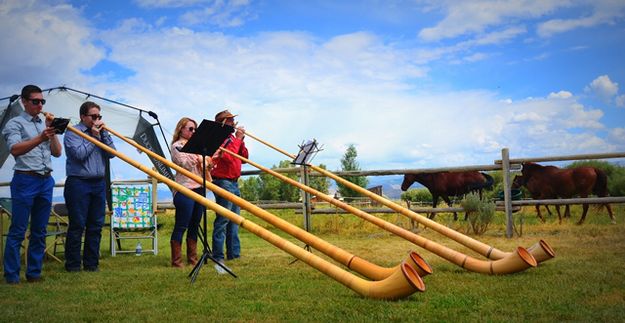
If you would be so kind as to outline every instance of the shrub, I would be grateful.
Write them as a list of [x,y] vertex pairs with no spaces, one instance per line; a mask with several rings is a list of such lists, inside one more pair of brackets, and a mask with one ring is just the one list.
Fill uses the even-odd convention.
[[486,198],[481,199],[477,193],[470,193],[465,196],[462,201],[461,204],[463,208],[468,215],[469,224],[474,234],[479,235],[484,233],[493,219],[495,212],[495,204]]
[[431,194],[429,190],[426,188],[419,188],[417,189],[410,189],[407,191],[402,193],[401,196],[401,200],[413,202],[430,203],[431,203],[433,199]]

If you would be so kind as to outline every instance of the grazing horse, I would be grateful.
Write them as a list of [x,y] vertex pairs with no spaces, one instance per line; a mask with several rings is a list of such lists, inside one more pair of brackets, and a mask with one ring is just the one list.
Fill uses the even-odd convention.
[[[553,166],[544,166],[530,162],[523,163],[522,174],[521,178],[515,178],[515,185],[522,185],[526,187],[534,199],[571,198],[578,195],[583,198],[587,197],[592,193],[600,197],[608,196],[607,183],[607,176],[602,170],[592,167],[577,167],[569,169],[563,169]],[[577,224],[582,224],[585,220],[588,208],[588,204],[583,204],[583,212],[581,217]],[[605,205],[613,223],[615,220],[610,205],[606,203]],[[565,217],[570,216],[569,205],[565,205]],[[562,220],[558,205],[556,207],[560,224]]]
[[[516,175],[511,186],[512,189],[519,189],[523,186],[525,186],[529,192],[532,198],[536,200],[543,199],[553,199],[557,198],[557,197],[551,188],[546,186],[535,183],[535,181],[528,185],[527,179],[522,175]],[[545,222],[545,219],[542,215],[540,209],[540,205],[535,205],[537,216],[542,222]],[[549,205],[544,205],[547,211],[550,216],[552,215],[551,211],[548,206]],[[559,217],[560,213],[559,205],[556,205],[556,207]]]
[[[478,191],[481,199],[481,193],[482,189],[491,189],[494,182],[493,178],[488,174],[475,171],[467,171],[463,172],[443,172],[433,173],[405,174],[401,187],[402,191],[406,191],[415,181],[420,183],[429,190],[433,198],[432,207],[436,208],[440,196],[445,202],[450,206],[452,205],[449,196],[461,196],[473,191]],[[435,214],[431,213],[428,217],[433,220]],[[457,220],[457,215],[454,211],[454,220]]]

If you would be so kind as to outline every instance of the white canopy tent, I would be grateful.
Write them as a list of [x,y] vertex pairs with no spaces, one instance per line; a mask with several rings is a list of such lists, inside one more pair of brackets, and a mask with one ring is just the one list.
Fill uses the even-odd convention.
[[[105,117],[106,124],[117,132],[136,141],[141,145],[164,157],[165,157],[154,128],[158,127],[163,137],[163,141],[166,143],[157,115],[153,112],[141,109],[95,95],[65,87],[58,87],[44,90],[45,102],[44,111],[50,112],[59,117],[70,119],[70,124],[75,126],[79,121],[79,106],[86,101],[96,102],[101,108],[101,112]],[[18,95],[0,98],[0,132],[4,127],[6,122],[24,110]],[[9,152],[4,138],[0,135],[0,166],[2,170],[0,174],[4,178],[10,176],[14,162],[12,158],[7,162]],[[173,175],[169,167],[152,158],[152,162],[161,174],[173,179]],[[154,119],[155,123],[149,122],[146,117]],[[55,171],[56,174],[65,173]]]

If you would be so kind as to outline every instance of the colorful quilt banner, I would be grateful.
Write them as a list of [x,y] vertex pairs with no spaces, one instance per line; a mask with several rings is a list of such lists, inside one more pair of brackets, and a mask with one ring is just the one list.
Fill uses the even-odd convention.
[[112,186],[112,207],[113,211],[112,220],[112,227],[117,228],[131,229],[134,228],[149,228],[153,226],[152,193],[148,187],[142,186]]

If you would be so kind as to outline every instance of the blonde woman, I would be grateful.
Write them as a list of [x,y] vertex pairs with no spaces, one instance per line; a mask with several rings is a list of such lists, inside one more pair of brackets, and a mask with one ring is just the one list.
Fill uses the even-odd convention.
[[[205,209],[203,205],[184,195],[174,191],[175,221],[174,229],[170,240],[171,248],[171,266],[181,268],[183,267],[181,249],[184,232],[187,231],[187,259],[189,264],[194,265],[198,262],[197,253],[197,243],[199,224]],[[202,176],[202,156],[197,154],[184,153],[179,150],[184,146],[194,133],[197,127],[197,123],[194,120],[184,116],[177,124],[172,141],[171,150],[171,154],[173,162],[178,165],[199,176]],[[188,188],[201,195],[203,194],[203,189],[201,185],[186,176],[177,172],[175,176],[176,182]],[[208,167],[212,166],[211,158],[207,157],[206,163]],[[207,180],[210,180],[210,174],[207,170]]]

